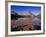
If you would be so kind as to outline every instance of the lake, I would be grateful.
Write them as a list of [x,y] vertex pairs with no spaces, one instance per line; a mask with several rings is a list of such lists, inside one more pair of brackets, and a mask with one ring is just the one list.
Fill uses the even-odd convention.
[[12,27],[18,26],[21,25],[30,25],[28,24],[32,25],[33,22],[34,25],[41,26],[41,20],[37,18],[38,17],[31,19],[32,18],[27,18],[23,17],[25,18],[18,18],[17,20],[13,19],[15,20],[11,20],[11,23]]

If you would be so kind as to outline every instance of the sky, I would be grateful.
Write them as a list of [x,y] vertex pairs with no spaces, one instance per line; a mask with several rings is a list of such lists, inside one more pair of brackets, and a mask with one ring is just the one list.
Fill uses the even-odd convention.
[[[29,15],[27,14],[33,13],[31,14],[38,15],[41,11],[41,7],[35,6],[23,6],[11,5],[11,11],[13,11],[19,14],[20,15]],[[30,12],[30,13],[29,13],[29,12]]]

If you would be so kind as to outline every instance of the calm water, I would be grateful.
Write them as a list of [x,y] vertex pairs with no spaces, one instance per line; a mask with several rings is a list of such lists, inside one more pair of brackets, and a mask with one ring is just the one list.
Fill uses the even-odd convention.
[[32,21],[31,18],[20,18],[14,22],[18,25],[22,25],[31,24]]
[[12,26],[13,24],[16,25],[25,25],[28,24],[26,25],[33,23],[36,25],[41,26],[41,20],[37,18],[32,18],[34,19],[28,18],[19,18],[16,20],[12,20]]
[[31,20],[33,21],[32,22],[36,25],[41,26],[41,20],[39,18],[35,18]]

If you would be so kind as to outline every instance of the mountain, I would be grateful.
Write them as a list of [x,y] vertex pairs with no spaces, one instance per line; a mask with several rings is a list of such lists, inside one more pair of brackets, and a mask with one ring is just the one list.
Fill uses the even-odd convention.
[[11,14],[16,15],[17,15],[17,13],[13,11],[11,11]]
[[40,15],[37,15],[38,18],[41,19],[41,13],[38,14]]
[[13,11],[11,11],[11,19],[17,19],[21,17],[25,17],[21,15],[20,15]]

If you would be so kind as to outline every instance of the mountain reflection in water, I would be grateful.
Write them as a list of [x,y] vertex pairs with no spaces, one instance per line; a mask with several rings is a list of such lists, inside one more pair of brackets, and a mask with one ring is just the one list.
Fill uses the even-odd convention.
[[19,19],[15,21],[16,25],[24,25],[28,23],[29,24],[31,24],[32,20],[31,22],[31,18],[17,18]]
[[41,26],[41,20],[36,17],[37,18],[35,18],[31,21],[36,25]]
[[[20,25],[23,26],[23,25],[30,25],[31,26],[32,25],[32,22],[35,26],[37,28],[35,30],[41,30],[41,20],[37,18],[33,18],[32,20],[31,18],[18,18],[17,20],[11,20],[11,23],[12,23],[12,27],[14,27],[14,29],[15,29],[16,26],[20,26]],[[20,31],[19,29],[18,31]],[[13,24],[14,24],[14,25]],[[13,29],[13,28],[12,29]],[[14,30],[13,30],[14,31]]]

